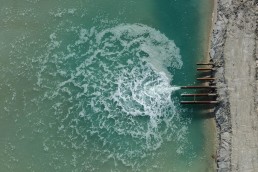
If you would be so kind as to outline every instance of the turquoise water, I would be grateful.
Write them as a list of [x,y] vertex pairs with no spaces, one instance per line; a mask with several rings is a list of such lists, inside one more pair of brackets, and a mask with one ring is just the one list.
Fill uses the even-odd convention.
[[[180,85],[194,84],[196,75],[195,68],[195,63],[205,57],[211,16],[212,2],[203,0],[192,0],[185,2],[166,0],[161,1],[151,0],[115,0],[55,1],[25,0],[21,1],[1,0],[0,14],[1,18],[0,47],[0,148],[0,171],[99,171],[103,172],[108,171],[183,171],[213,171],[213,161],[211,157],[213,146],[212,141],[212,131],[210,126],[205,126],[206,121],[199,117],[200,110],[192,107],[185,107],[180,105]],[[208,138],[207,133],[211,134]]]

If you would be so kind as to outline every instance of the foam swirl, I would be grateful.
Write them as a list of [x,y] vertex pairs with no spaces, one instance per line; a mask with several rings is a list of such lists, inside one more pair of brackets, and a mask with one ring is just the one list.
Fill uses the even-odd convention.
[[[170,85],[172,75],[168,72],[168,68],[181,69],[182,63],[179,51],[174,42],[158,31],[145,25],[139,24],[122,24],[117,26],[99,31],[95,28],[87,29],[74,27],[70,29],[66,29],[67,35],[72,35],[76,34],[78,39],[68,39],[69,41],[63,40],[60,29],[50,35],[50,42],[48,48],[48,52],[39,60],[42,69],[38,72],[38,86],[44,88],[52,88],[47,90],[42,98],[42,102],[52,103],[52,109],[54,114],[53,121],[57,121],[57,132],[60,136],[61,140],[66,140],[66,145],[72,145],[72,147],[89,153],[94,157],[87,157],[88,162],[99,160],[105,161],[111,158],[121,161],[126,165],[135,166],[139,166],[138,159],[142,159],[155,150],[159,148],[164,141],[173,140],[180,142],[182,135],[175,134],[180,127],[186,127],[181,122],[178,112],[171,98],[171,93],[176,89]],[[54,146],[58,141],[48,141],[48,147]],[[98,157],[107,157],[103,159]]]

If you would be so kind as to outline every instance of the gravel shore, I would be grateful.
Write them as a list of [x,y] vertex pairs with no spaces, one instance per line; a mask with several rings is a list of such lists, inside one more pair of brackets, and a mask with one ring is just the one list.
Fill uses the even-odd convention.
[[258,71],[257,42],[257,1],[253,0],[218,0],[214,18],[216,19],[213,29],[210,54],[217,67],[217,71],[215,75],[217,79],[218,90],[220,102],[220,106],[216,110],[216,118],[218,134],[217,165],[217,171],[222,172],[226,172],[230,171],[237,172],[258,172],[258,110],[257,106],[258,102],[258,96],[257,92],[258,84]]

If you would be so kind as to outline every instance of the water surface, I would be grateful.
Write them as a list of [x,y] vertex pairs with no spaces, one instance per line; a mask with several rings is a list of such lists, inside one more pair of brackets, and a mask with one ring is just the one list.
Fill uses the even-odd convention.
[[207,40],[212,4],[203,0],[192,0],[185,2],[166,0],[162,1],[150,0],[132,1],[120,0],[111,0],[107,1],[99,0],[71,1],[67,0],[57,1],[23,0],[19,1],[1,0],[0,14],[1,18],[0,47],[1,54],[0,59],[0,148],[0,171],[145,171],[212,171],[213,165],[211,155],[213,146],[206,135],[210,132],[204,125],[205,121],[197,117],[201,113],[198,109],[184,107],[179,104],[180,98],[179,85],[194,84],[196,75],[195,63],[206,55],[205,51]]

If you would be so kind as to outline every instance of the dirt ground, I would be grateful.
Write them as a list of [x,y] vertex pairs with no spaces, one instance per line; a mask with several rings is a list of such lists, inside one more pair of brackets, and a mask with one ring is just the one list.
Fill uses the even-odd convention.
[[257,13],[258,9],[256,0],[238,0],[234,1],[228,0],[218,0],[217,21],[214,27],[212,44],[211,49],[211,56],[220,66],[216,75],[218,79],[219,92],[222,105],[216,115],[219,133],[218,159],[217,157],[218,171],[247,172],[258,172],[258,110],[257,106],[258,94],[258,77],[257,36]]

